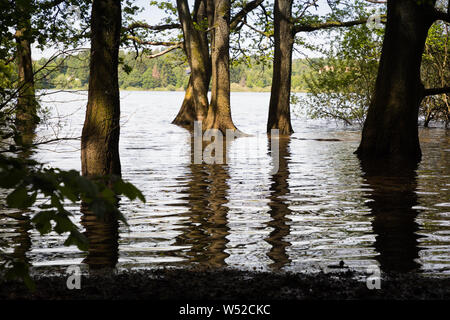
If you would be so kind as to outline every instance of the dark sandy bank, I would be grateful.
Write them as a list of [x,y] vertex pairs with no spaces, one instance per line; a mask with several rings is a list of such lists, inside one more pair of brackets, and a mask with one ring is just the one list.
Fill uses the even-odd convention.
[[158,270],[120,273],[116,275],[81,277],[81,290],[68,290],[66,284],[66,277],[45,276],[36,279],[36,291],[32,293],[20,282],[14,281],[1,282],[0,287],[0,299],[66,300],[91,299],[114,299],[189,300],[296,300],[347,299],[446,299],[450,299],[450,278],[432,278],[414,274],[392,275],[384,275],[381,281],[381,289],[368,290],[365,280],[355,280],[356,274],[350,271],[335,273],[302,274],[280,273],[250,272],[231,270],[196,270],[162,269]]

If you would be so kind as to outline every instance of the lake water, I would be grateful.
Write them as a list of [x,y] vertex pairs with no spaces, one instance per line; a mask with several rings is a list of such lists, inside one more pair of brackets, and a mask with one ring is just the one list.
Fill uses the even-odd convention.
[[[129,226],[120,225],[118,238],[103,240],[104,234],[89,223],[82,223],[79,206],[68,205],[81,228],[87,228],[98,240],[86,260],[86,254],[73,247],[64,247],[64,237],[54,234],[43,236],[29,230],[27,216],[10,210],[0,213],[0,236],[10,241],[12,250],[25,254],[37,272],[63,271],[67,266],[97,260],[118,258],[117,269],[155,268],[164,266],[183,267],[190,266],[231,267],[247,270],[310,272],[326,270],[342,261],[351,268],[363,271],[375,264],[385,271],[418,272],[442,276],[450,274],[450,132],[443,129],[420,130],[423,159],[416,171],[387,173],[366,171],[353,153],[360,141],[360,132],[354,128],[346,128],[333,122],[305,120],[294,116],[292,122],[295,132],[292,138],[280,140],[279,170],[275,175],[269,174],[273,166],[268,139],[265,133],[270,93],[232,93],[232,116],[237,127],[252,136],[236,139],[227,150],[230,160],[226,165],[191,164],[191,141],[189,132],[170,123],[177,113],[183,99],[184,92],[125,92],[121,93],[122,121],[120,148],[123,177],[138,186],[144,193],[148,203],[121,201],[121,208],[128,220]],[[52,125],[39,127],[38,138],[80,137],[87,98],[87,92],[54,93],[43,97],[43,104],[52,109]],[[55,167],[80,170],[79,140],[69,140],[40,147],[33,157]]]

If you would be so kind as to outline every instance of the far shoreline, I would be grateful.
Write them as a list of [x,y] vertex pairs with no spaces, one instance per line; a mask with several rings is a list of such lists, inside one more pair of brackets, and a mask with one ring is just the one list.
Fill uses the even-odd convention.
[[[185,88],[161,88],[147,89],[135,87],[129,87],[125,88],[120,88],[120,91],[128,91],[132,92],[136,91],[151,92],[185,92]],[[242,87],[232,86],[230,91],[233,92],[257,93],[270,93],[271,91],[270,87],[262,88],[256,88]],[[82,87],[78,88],[37,88],[37,90],[71,91],[88,91],[88,87]],[[298,90],[292,89],[291,92],[294,93],[307,93],[307,91],[302,90]]]

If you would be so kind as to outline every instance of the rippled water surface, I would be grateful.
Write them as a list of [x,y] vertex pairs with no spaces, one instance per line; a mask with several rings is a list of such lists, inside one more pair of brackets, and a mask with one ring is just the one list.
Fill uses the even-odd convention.
[[[368,265],[380,265],[384,271],[413,271],[450,276],[450,133],[442,129],[420,130],[423,159],[416,171],[395,172],[362,167],[353,152],[357,147],[360,137],[359,131],[337,126],[334,122],[320,122],[293,117],[294,134],[292,138],[279,140],[279,169],[275,175],[269,174],[276,162],[272,159],[269,140],[265,134],[269,97],[269,93],[232,93],[232,115],[237,128],[253,136],[238,138],[227,149],[230,160],[226,165],[191,165],[191,141],[189,132],[170,123],[176,115],[183,98],[183,92],[121,92],[122,122],[120,148],[123,176],[142,190],[147,200],[146,204],[122,201],[121,208],[128,220],[129,226],[120,225],[118,235],[111,232],[109,242],[101,240],[105,230],[97,230],[86,215],[83,219],[78,206],[69,206],[80,226],[99,239],[95,250],[89,256],[73,247],[63,247],[64,237],[52,234],[43,237],[29,230],[29,221],[26,214],[10,211],[0,212],[0,235],[10,240],[13,249],[27,256],[37,271],[53,271],[69,265],[104,259],[115,259],[117,248],[113,242],[118,239],[118,269],[203,265],[216,267],[227,266],[248,270],[287,270],[297,272],[322,270],[343,260],[351,268],[365,270]],[[72,93],[54,93],[43,98],[54,114],[60,117],[59,126],[42,126],[37,137],[77,137],[81,133],[87,96],[85,92]],[[80,169],[79,140],[67,140],[54,145],[42,145],[34,155],[36,159],[64,169]]]

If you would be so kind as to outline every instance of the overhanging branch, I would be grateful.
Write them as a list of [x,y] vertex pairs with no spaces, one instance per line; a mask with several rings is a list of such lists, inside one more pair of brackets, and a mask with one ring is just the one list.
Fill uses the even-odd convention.
[[157,25],[153,26],[143,22],[135,22],[126,27],[123,28],[123,31],[127,32],[131,31],[135,29],[145,29],[149,30],[160,31],[176,29],[180,29],[181,25],[177,23],[171,24]]
[[255,0],[248,2],[242,9],[242,10],[237,13],[231,20],[230,25],[230,29],[232,30],[236,28],[237,26],[247,15],[249,13],[263,3],[263,0]]
[[127,38],[133,41],[142,45],[157,46],[182,46],[182,42],[175,42],[157,41],[146,41],[139,38],[135,36],[128,35]]
[[312,24],[302,25],[304,24],[299,24],[294,26],[293,30],[295,34],[301,32],[309,32],[313,31],[333,28],[338,27],[347,27],[364,24],[367,22],[367,18],[357,20],[344,22],[336,21],[331,21],[322,23]]
[[440,88],[429,88],[424,90],[424,97],[427,96],[443,94],[450,93],[450,87],[444,87]]
[[450,23],[450,13],[443,12],[439,10],[435,9],[434,10],[434,16],[435,20],[441,20],[445,22]]
[[168,48],[167,49],[155,54],[151,55],[146,55],[146,58],[151,59],[159,57],[168,53],[178,48],[182,48],[183,47],[182,43],[175,45]]

